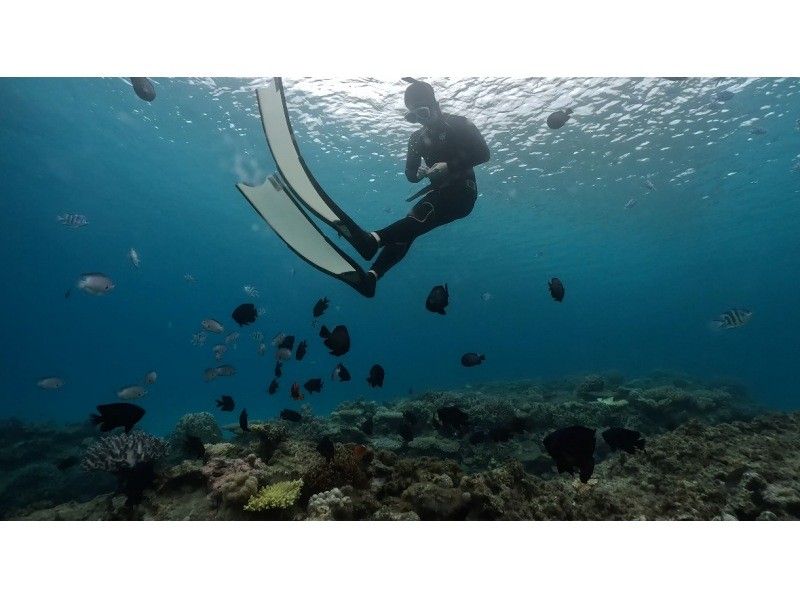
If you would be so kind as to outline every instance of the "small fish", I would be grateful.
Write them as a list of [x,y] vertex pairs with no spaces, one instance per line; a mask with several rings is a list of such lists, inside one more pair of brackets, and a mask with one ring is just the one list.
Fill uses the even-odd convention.
[[324,345],[329,349],[331,354],[335,356],[341,356],[348,352],[350,348],[350,338],[346,326],[342,325],[338,325],[330,332],[327,327],[323,325],[320,331],[320,337],[324,338]]
[[77,214],[65,213],[57,216],[57,219],[60,224],[68,228],[76,229],[88,225],[88,221],[85,215]]
[[63,379],[56,377],[47,377],[39,380],[36,383],[39,388],[47,390],[57,390],[63,387],[65,383]]
[[265,355],[267,347],[265,343],[261,342],[263,343],[260,343],[257,349],[257,352],[259,356],[261,356]]
[[257,309],[257,316],[260,317],[264,316],[266,313],[266,308],[262,306]]
[[624,206],[624,209],[630,209],[635,206],[638,202],[639,201],[635,198],[630,198],[626,203]]
[[189,273],[185,273],[183,277],[186,282],[190,283],[194,283],[197,281],[196,280],[192,274]]
[[564,298],[565,294],[565,290],[564,286],[562,282],[559,278],[554,277],[548,282],[548,286],[551,296],[554,300],[558,302],[562,302]]
[[279,343],[278,348],[281,349],[287,349],[291,352],[293,348],[295,339],[294,335],[288,335]]
[[648,175],[643,183],[646,188],[647,188],[651,191],[657,191],[656,187]]
[[577,467],[581,482],[586,483],[592,475],[594,468],[594,452],[596,444],[595,430],[582,426],[571,426],[559,429],[547,435],[543,441],[545,448],[555,462],[559,473],[567,472],[574,473]]
[[90,418],[92,425],[100,425],[100,430],[106,432],[118,427],[124,428],[127,434],[133,427],[145,414],[145,410],[140,406],[130,403],[111,403],[96,406],[96,408],[99,414],[91,414]]
[[339,363],[335,368],[331,374],[331,378],[342,382],[351,381],[351,376],[349,372],[343,364]]
[[315,392],[319,393],[322,389],[323,384],[321,378],[313,378],[305,382],[303,386],[309,394],[313,394]]
[[74,456],[70,456],[56,462],[56,467],[61,471],[65,471],[77,465],[80,461],[79,457]]
[[570,108],[565,108],[567,109],[555,111],[548,116],[546,121],[549,128],[554,129],[559,129],[569,120],[570,116],[574,111]]
[[323,297],[317,301],[313,308],[313,316],[315,319],[321,317],[327,309],[329,305],[329,301],[327,297]]
[[281,377],[282,373],[282,363],[281,361],[277,361],[274,370],[274,376],[277,378]]
[[257,312],[253,303],[246,303],[238,306],[231,314],[232,319],[240,326],[251,324],[255,322],[257,318]]
[[462,436],[468,431],[469,425],[469,415],[457,406],[447,406],[437,409],[433,422],[433,427],[446,433],[455,432],[458,436]]
[[235,401],[231,396],[227,395],[222,395],[221,398],[216,400],[216,406],[220,408],[221,411],[228,412],[232,411],[235,407]]
[[481,296],[481,299],[486,302],[491,301],[489,300],[493,299],[493,295],[492,294],[488,292],[484,292]]
[[217,376],[228,377],[232,376],[236,374],[236,369],[234,366],[225,364],[227,365],[222,365],[214,368]]
[[133,400],[141,398],[146,395],[147,395],[148,391],[142,386],[134,385],[135,386],[130,386],[120,389],[116,394],[119,399],[126,400]]
[[304,340],[299,343],[295,354],[295,358],[297,361],[301,361],[307,353],[307,342],[308,341]]
[[380,387],[382,388],[384,380],[385,374],[384,368],[378,364],[374,364],[369,371],[369,375],[367,379],[368,384],[372,387]]
[[263,332],[259,331],[253,331],[255,332],[251,333],[251,337],[253,341],[260,344],[264,341],[264,336]]
[[303,417],[299,412],[293,410],[287,409],[283,409],[280,413],[279,417],[283,420],[298,423],[302,421]]
[[447,284],[434,286],[427,297],[425,306],[427,310],[437,314],[446,315],[445,309],[449,303],[449,293]]
[[767,134],[767,130],[761,127],[755,127],[749,132],[753,135],[763,135]]
[[202,328],[207,331],[215,334],[219,334],[224,332],[224,326],[218,321],[214,319],[209,318],[201,320],[201,324]]
[[625,428],[613,426],[602,432],[602,436],[612,451],[622,450],[630,454],[634,454],[637,450],[644,450],[645,446],[645,441],[640,432]]
[[461,360],[461,364],[466,367],[472,367],[480,365],[485,359],[485,354],[478,354],[473,352],[469,352],[462,355]]
[[239,419],[239,423],[241,430],[247,432],[248,430],[248,417],[247,410],[243,409],[240,414]]
[[290,395],[292,399],[296,401],[305,399],[300,389],[300,385],[296,382],[291,386]]
[[286,333],[278,333],[272,340],[271,344],[275,347],[279,347],[280,345],[286,337]]
[[727,311],[721,314],[718,319],[713,321],[712,325],[718,329],[729,329],[741,327],[748,323],[754,312],[744,309],[735,308]]
[[203,372],[203,381],[209,382],[217,378],[218,374],[216,368],[206,368]]
[[140,258],[136,249],[131,247],[128,253],[128,257],[132,265],[136,268],[140,268]]
[[143,381],[144,385],[151,385],[156,383],[157,379],[157,372],[155,371],[150,371],[145,374]]
[[216,361],[221,361],[227,351],[227,346],[223,344],[216,344],[212,349]]
[[259,293],[257,289],[253,286],[251,285],[244,285],[243,289],[246,295],[252,298],[257,298],[259,297]]
[[333,459],[335,453],[335,449],[334,444],[329,437],[324,437],[318,444],[316,448],[319,453],[329,462]]
[[[84,273],[76,282],[75,287],[87,294],[95,296],[100,296],[105,295],[114,290],[115,286],[112,280],[104,274],[100,273]],[[68,289],[65,294],[66,298],[70,297],[71,289]]]
[[205,459],[206,453],[205,446],[200,437],[193,435],[185,435],[182,445],[184,455],[189,457],[191,459]]
[[370,436],[374,433],[374,421],[373,417],[368,417],[358,428],[367,435]]
[[233,344],[236,349],[235,345],[240,337],[240,333],[236,331],[230,333],[226,336],[224,340],[226,345],[230,345]]
[[200,332],[194,333],[192,337],[191,342],[193,346],[203,346],[207,338],[206,333],[202,331]]
[[268,394],[273,395],[275,394],[279,387],[279,383],[278,383],[277,379],[273,379],[270,384],[268,388]]
[[276,357],[279,362],[284,361],[291,359],[292,353],[290,349],[284,348],[279,348],[276,352]]
[[130,81],[137,96],[141,99],[147,102],[151,102],[155,100],[156,94],[155,89],[152,82],[146,77],[129,77]]

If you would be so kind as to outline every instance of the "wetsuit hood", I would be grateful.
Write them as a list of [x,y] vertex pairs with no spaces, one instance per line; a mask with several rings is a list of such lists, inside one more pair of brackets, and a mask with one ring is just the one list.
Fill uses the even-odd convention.
[[437,104],[434,91],[432,86],[425,82],[413,79],[406,78],[412,82],[405,90],[404,98],[405,106],[410,110],[412,107],[427,106],[431,108],[435,108]]

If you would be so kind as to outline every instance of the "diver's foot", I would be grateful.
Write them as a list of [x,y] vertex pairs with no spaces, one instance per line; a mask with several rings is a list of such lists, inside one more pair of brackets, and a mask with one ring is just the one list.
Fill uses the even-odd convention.
[[371,298],[375,296],[377,280],[377,275],[374,271],[370,270],[363,279],[359,289],[358,289],[360,293],[366,297]]
[[374,257],[379,247],[379,242],[377,234],[359,230],[352,235],[350,241],[353,246],[364,259],[369,261]]

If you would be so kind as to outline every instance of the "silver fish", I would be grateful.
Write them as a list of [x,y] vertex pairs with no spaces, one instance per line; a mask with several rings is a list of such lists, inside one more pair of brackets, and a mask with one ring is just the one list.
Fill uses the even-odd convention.
[[131,247],[128,252],[128,256],[131,263],[136,269],[140,268],[140,259],[138,253],[135,248]]
[[733,308],[721,314],[718,318],[719,319],[712,321],[716,328],[721,329],[729,329],[743,326],[752,318],[753,312],[745,309]]
[[638,200],[635,198],[630,198],[626,203],[624,207],[626,210],[631,208],[637,204]]
[[185,281],[190,283],[194,283],[197,281],[196,280],[192,274],[188,273],[186,273],[183,278],[184,278]]
[[144,385],[150,385],[154,384],[157,380],[157,372],[155,371],[150,371],[145,375],[144,380]]
[[217,368],[206,368],[203,373],[203,377],[204,381],[208,382],[216,379],[217,375]]
[[227,346],[223,344],[218,344],[213,347],[212,350],[214,354],[215,359],[218,361],[222,360],[224,355],[227,350]]
[[201,332],[194,333],[192,337],[191,342],[193,346],[204,346],[207,336],[205,332],[201,331]]
[[279,348],[276,353],[276,358],[280,361],[286,361],[291,359],[292,353],[288,348]]
[[148,391],[141,386],[131,386],[123,388],[116,393],[118,398],[125,400],[129,400],[138,399],[146,395]]
[[239,332],[234,331],[229,334],[225,337],[225,343],[229,345],[234,343],[234,349],[235,347],[236,349],[235,344],[238,340],[240,336]]
[[264,335],[263,332],[259,331],[255,331],[251,334],[251,338],[257,343],[262,343],[264,339]]
[[37,381],[37,387],[47,390],[55,390],[59,389],[65,385],[63,379],[56,377],[47,377],[41,379]]
[[[115,286],[112,280],[104,274],[100,273],[83,273],[74,286],[80,290],[87,294],[96,296],[105,295],[114,290]],[[71,289],[65,293],[65,297],[70,297]]]
[[257,351],[260,356],[263,356],[266,352],[266,348],[267,348],[265,343],[261,342],[258,347]]
[[201,324],[203,329],[209,332],[217,334],[224,332],[224,326],[218,321],[214,319],[202,319]]
[[651,180],[649,176],[648,175],[643,183],[645,187],[652,191],[656,191],[657,190],[654,184]]
[[484,292],[481,296],[482,300],[486,302],[490,301],[493,297],[493,295],[492,294],[488,292]]
[[280,333],[274,337],[272,341],[272,346],[277,346],[281,344],[284,340],[286,338],[286,334],[284,333]]
[[251,285],[245,285],[243,288],[245,294],[252,298],[257,298],[259,297],[259,293],[257,289],[253,286]]
[[230,365],[222,365],[214,368],[217,376],[232,376],[236,374],[236,370],[234,366]]
[[79,214],[63,213],[65,214],[58,215],[57,219],[59,223],[66,227],[76,229],[88,225],[88,221],[86,216]]

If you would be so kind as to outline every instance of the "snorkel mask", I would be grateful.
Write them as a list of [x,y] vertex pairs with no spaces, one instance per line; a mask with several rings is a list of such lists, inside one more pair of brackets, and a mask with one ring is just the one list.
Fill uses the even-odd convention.
[[405,120],[411,123],[418,123],[425,124],[431,120],[432,111],[430,107],[426,106],[420,106],[410,110],[404,115]]
[[408,110],[404,117],[406,121],[413,123],[427,124],[435,117],[434,108],[438,106],[435,96],[433,88],[430,84],[410,77],[402,79],[411,84],[405,89],[404,99],[405,105]]

